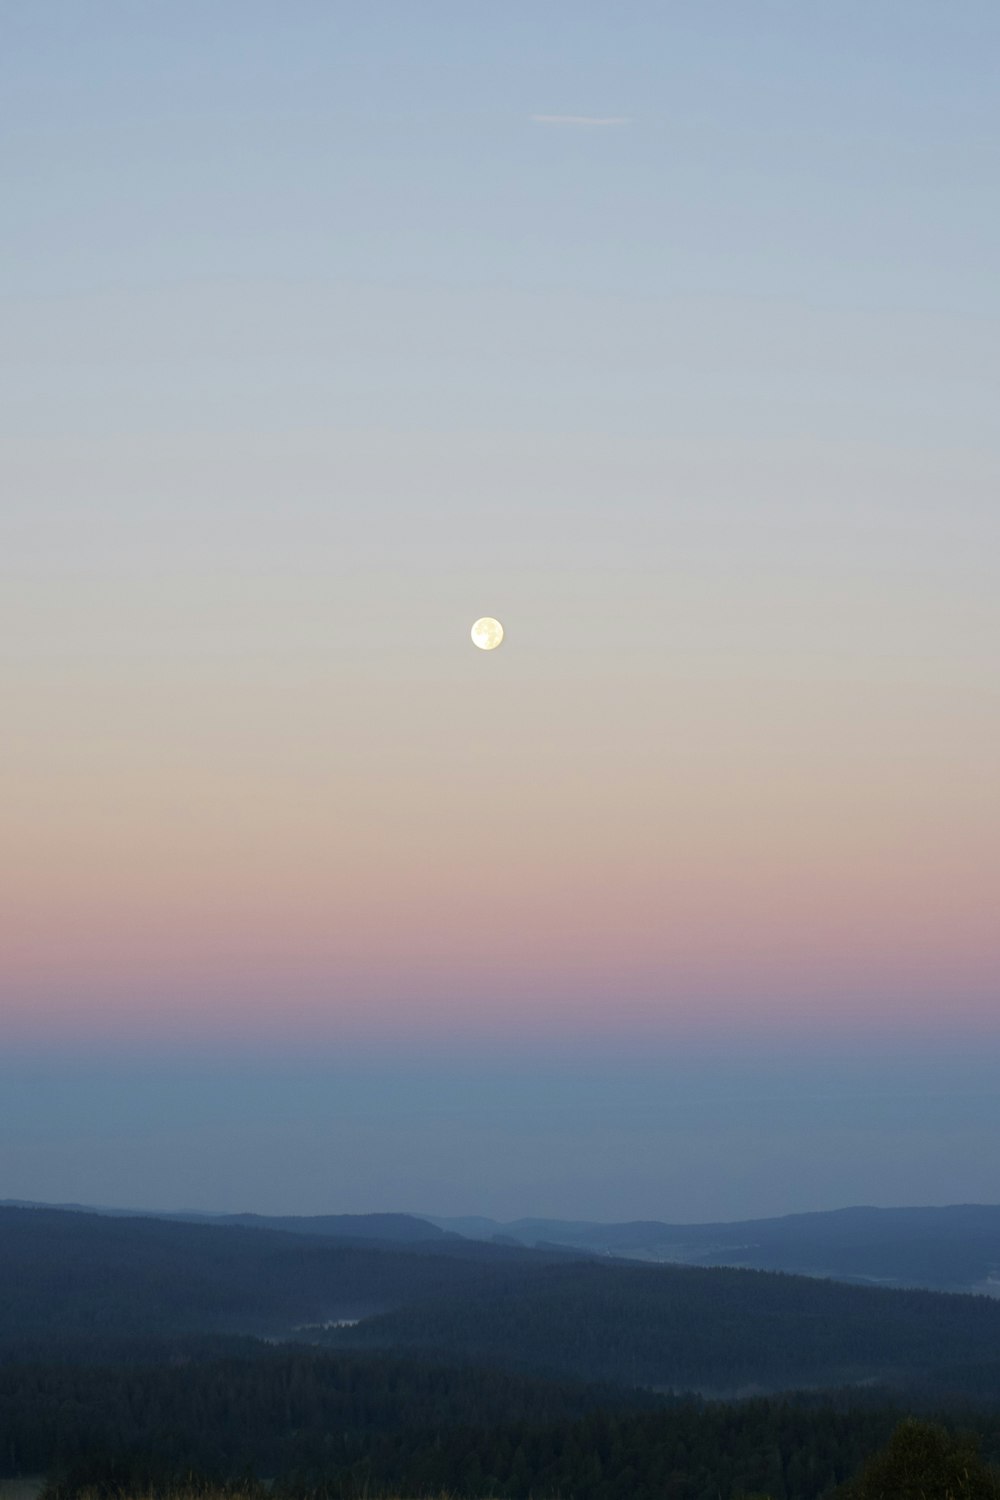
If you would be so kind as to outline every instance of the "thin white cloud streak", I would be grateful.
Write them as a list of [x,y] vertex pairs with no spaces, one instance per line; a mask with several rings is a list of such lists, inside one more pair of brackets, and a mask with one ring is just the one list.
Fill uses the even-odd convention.
[[533,114],[530,119],[535,123],[554,126],[589,127],[608,127],[623,126],[631,123],[631,117],[594,117],[588,116]]

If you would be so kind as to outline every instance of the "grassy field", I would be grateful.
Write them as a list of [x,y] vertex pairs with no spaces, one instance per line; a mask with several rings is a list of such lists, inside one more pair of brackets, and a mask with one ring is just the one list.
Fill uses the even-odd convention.
[[44,1476],[31,1476],[14,1479],[6,1479],[0,1478],[0,1500],[35,1500],[44,1485]]
[[[0,1500],[36,1500],[45,1483],[45,1476],[31,1476],[15,1479],[0,1478]],[[238,1484],[228,1489],[197,1488],[193,1489],[178,1488],[171,1492],[170,1500],[238,1500],[251,1493]],[[162,1500],[162,1498],[139,1495],[129,1495],[126,1500]],[[85,1500],[88,1494],[95,1500],[104,1500],[95,1492],[85,1492],[80,1500]],[[451,1496],[441,1495],[441,1500],[454,1500]],[[261,1491],[255,1492],[258,1496]]]
[[[36,1500],[45,1484],[45,1476],[40,1475],[10,1479],[0,1478],[0,1500]],[[201,1489],[187,1490],[180,1488],[173,1492],[170,1500],[240,1500],[241,1487],[237,1485],[229,1489]],[[130,1496],[127,1500],[152,1500],[152,1497]],[[92,1500],[101,1500],[95,1492]],[[448,1496],[442,1496],[440,1500],[449,1500]]]

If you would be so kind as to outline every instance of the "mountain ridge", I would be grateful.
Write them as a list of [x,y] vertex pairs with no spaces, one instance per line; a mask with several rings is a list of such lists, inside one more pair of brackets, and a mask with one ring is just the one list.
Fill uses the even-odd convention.
[[647,1262],[773,1270],[854,1282],[947,1291],[978,1291],[991,1295],[1000,1295],[1000,1206],[987,1203],[884,1208],[862,1205],[758,1219],[679,1224],[656,1220],[634,1220],[615,1223],[527,1218],[506,1222],[474,1217],[456,1218],[426,1216],[439,1227],[484,1238],[501,1237],[524,1244],[560,1244],[590,1253]]
[[121,1219],[141,1219],[269,1231],[312,1240],[415,1248],[471,1258],[520,1249],[614,1258],[645,1263],[770,1270],[856,1283],[1000,1296],[1000,1204],[967,1204],[891,1207],[860,1205],[744,1220],[679,1223],[650,1219],[611,1222],[524,1217],[507,1222],[483,1216],[449,1217],[400,1213],[290,1215],[133,1210],[73,1204],[54,1205],[7,1199],[0,1208],[27,1208]]

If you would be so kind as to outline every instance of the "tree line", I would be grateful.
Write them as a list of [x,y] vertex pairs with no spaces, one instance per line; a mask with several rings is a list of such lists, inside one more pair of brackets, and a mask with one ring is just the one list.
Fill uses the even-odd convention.
[[[850,1392],[725,1403],[533,1379],[491,1369],[435,1366],[391,1356],[327,1355],[314,1351],[277,1350],[259,1357],[179,1362],[169,1367],[33,1366],[0,1370],[0,1466],[8,1472],[48,1472],[50,1500],[79,1500],[79,1496],[170,1495],[180,1486],[267,1482],[275,1500],[358,1500],[362,1497],[455,1495],[471,1500],[572,1496],[582,1500],[730,1500],[764,1494],[772,1500],[819,1500],[851,1481],[889,1439],[903,1412],[882,1400],[856,1401]],[[956,1429],[972,1426],[989,1460],[1000,1458],[1000,1413],[969,1409],[941,1417],[947,1442],[957,1444]]]

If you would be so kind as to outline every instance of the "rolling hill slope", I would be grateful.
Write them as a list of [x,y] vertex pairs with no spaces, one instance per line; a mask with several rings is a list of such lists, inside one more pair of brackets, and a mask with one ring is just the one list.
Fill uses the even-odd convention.
[[605,1224],[528,1218],[506,1224],[484,1219],[435,1219],[437,1225],[486,1240],[496,1235],[525,1244],[559,1244],[593,1253],[664,1263],[739,1266],[879,1284],[956,1291],[978,1290],[1000,1294],[1000,1205],[957,1205],[937,1208],[854,1208],[747,1221],[677,1225],[652,1220]]
[[729,1396],[783,1388],[874,1383],[910,1389],[941,1383],[1000,1393],[1000,1303],[987,1298],[851,1286],[833,1281],[735,1269],[629,1265],[611,1260],[543,1267],[518,1282],[460,1291],[381,1315],[330,1336],[336,1344],[417,1352],[453,1359],[465,1358],[553,1376],[613,1380],[626,1384]]
[[394,1246],[260,1228],[10,1208],[0,1210],[0,1360],[55,1356],[94,1363],[106,1358],[159,1357],[183,1340],[251,1337],[416,1354],[565,1378],[722,1393],[878,1381],[899,1388],[1000,1395],[1000,1300],[853,1286],[836,1281],[737,1269],[647,1265],[447,1237]]

